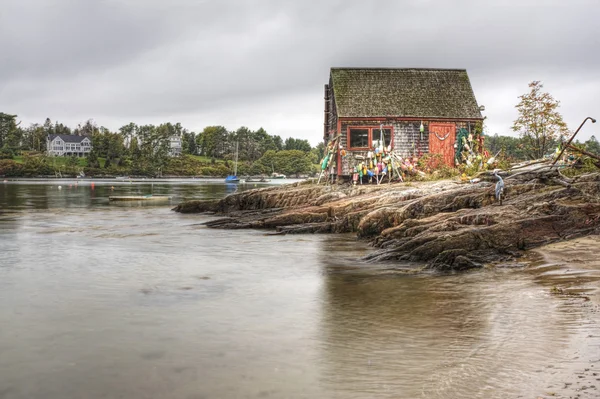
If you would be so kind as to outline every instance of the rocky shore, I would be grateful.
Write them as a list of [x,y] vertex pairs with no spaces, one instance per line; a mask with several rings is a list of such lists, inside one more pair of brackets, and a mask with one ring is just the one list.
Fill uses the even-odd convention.
[[208,213],[224,217],[206,223],[207,227],[229,229],[271,229],[277,234],[322,233],[356,233],[359,239],[367,240],[379,249],[367,257],[368,262],[391,261],[418,262],[439,270],[462,270],[479,267],[494,262],[515,260],[526,250],[544,245],[600,232],[600,173],[591,173],[572,178],[564,177],[558,169],[542,166],[502,174],[505,182],[505,198],[501,205],[494,197],[495,177],[490,173],[481,175],[478,183],[450,181],[402,183],[373,185],[317,185],[313,181],[234,193],[221,200],[188,201],[178,205],[174,210],[183,213]]

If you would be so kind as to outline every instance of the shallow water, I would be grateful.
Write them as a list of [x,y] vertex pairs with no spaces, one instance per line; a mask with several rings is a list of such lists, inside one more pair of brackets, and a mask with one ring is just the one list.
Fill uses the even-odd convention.
[[[496,268],[455,275],[407,274],[398,266],[363,264],[355,260],[371,250],[348,235],[267,236],[261,231],[207,229],[201,225],[209,216],[176,214],[169,209],[183,198],[218,198],[236,189],[215,181],[139,182],[89,182],[25,181],[0,185],[0,398],[377,398],[483,398],[534,397],[558,390],[587,353],[574,360],[576,351],[590,350],[586,337],[597,334],[597,325],[580,297],[565,298],[550,291],[557,284],[587,295],[595,295],[600,265],[581,258],[582,265],[562,264],[545,259],[525,268]],[[172,202],[148,205],[140,203],[121,206],[107,202],[107,195],[150,194],[172,194]],[[597,239],[574,248],[572,256],[594,250]]]

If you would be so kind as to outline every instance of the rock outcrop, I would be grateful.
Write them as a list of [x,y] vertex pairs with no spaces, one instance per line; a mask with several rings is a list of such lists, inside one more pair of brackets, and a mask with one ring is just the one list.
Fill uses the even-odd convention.
[[379,249],[367,257],[368,261],[392,261],[396,260],[420,262],[439,270],[462,270],[482,266],[491,262],[518,257],[521,251],[558,241],[586,235],[600,233],[600,174],[590,174],[567,180],[555,169],[543,168],[516,173],[505,177],[505,198],[501,206],[494,197],[495,178],[491,175],[483,176],[481,182],[474,184],[448,181],[349,186],[328,186],[305,183],[247,191],[233,194],[221,200],[184,202],[173,209],[179,212],[208,212],[226,217],[205,223],[208,227],[234,229],[246,228],[261,229],[274,229],[279,234],[356,232],[358,238],[368,240]]

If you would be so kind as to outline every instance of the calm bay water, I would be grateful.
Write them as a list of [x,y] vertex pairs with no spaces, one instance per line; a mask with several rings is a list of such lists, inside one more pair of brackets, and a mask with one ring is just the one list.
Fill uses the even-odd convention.
[[[560,388],[589,347],[586,338],[597,333],[596,319],[590,319],[580,299],[566,300],[550,293],[553,284],[576,285],[596,298],[586,287],[596,285],[600,266],[583,262],[588,269],[585,275],[546,261],[526,268],[489,269],[456,275],[408,274],[395,265],[371,265],[355,261],[371,249],[348,235],[267,236],[264,231],[228,231],[207,229],[201,225],[210,216],[176,214],[170,210],[179,200],[195,198],[219,198],[235,190],[255,187],[199,181],[105,181],[101,182],[29,181],[0,183],[0,399],[33,398],[445,398],[531,398]],[[150,194],[172,194],[173,200],[160,203],[109,204],[108,195]],[[576,253],[593,250],[594,242]]]

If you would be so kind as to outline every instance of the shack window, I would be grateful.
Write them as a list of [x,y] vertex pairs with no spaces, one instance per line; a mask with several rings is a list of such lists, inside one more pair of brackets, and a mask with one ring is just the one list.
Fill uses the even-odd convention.
[[371,128],[372,136],[372,140],[373,144],[376,141],[380,140],[382,132],[383,134],[384,146],[386,147],[391,144],[392,136],[392,132],[391,128],[386,128],[382,129],[378,128]]
[[383,134],[384,146],[393,145],[393,129],[389,126],[382,129],[378,126],[363,126],[359,127],[348,127],[348,148],[357,150],[371,148],[376,145],[379,145],[379,141],[382,137],[382,132]]
[[349,148],[369,148],[369,129],[359,128],[349,128]]

